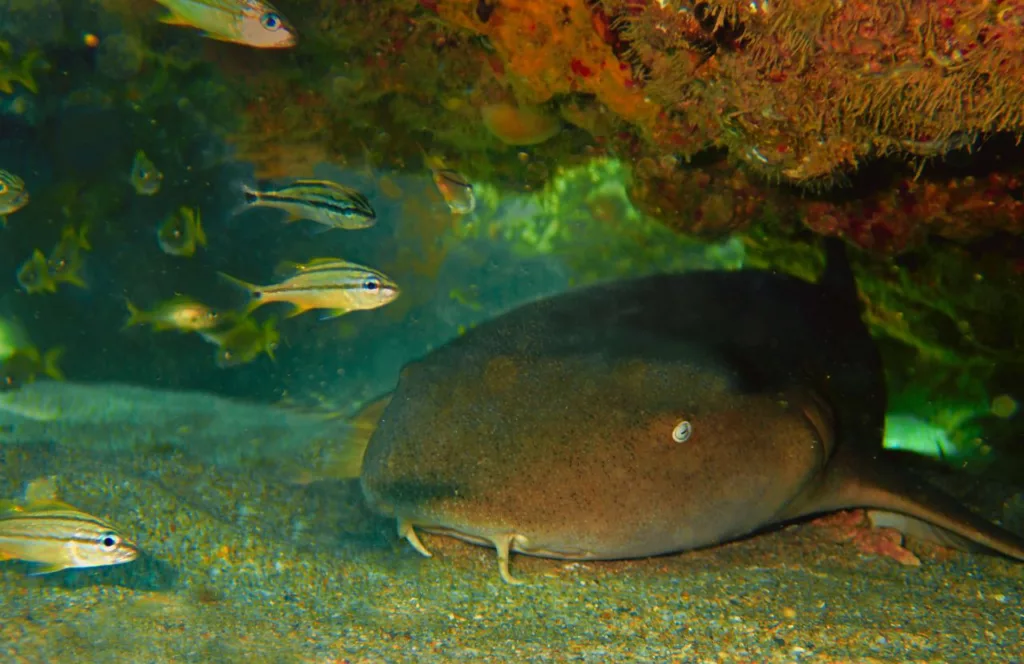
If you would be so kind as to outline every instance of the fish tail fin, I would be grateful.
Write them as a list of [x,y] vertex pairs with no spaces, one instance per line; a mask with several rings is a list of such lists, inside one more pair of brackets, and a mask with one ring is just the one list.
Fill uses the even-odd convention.
[[80,248],[85,251],[91,251],[92,249],[91,243],[88,240],[87,236],[89,229],[89,223],[83,223],[80,227],[77,236],[77,242]]
[[260,198],[260,193],[255,189],[243,183],[240,183],[240,188],[244,203],[251,206],[259,202]]
[[236,190],[241,201],[234,207],[230,213],[232,217],[239,215],[259,204],[260,198],[260,192],[247,184],[243,180],[238,180],[233,184],[232,189]]
[[258,291],[259,287],[254,284],[247,282],[222,272],[218,272],[218,275],[223,279],[229,283],[247,292],[251,295]]
[[218,272],[218,275],[227,282],[245,291],[249,295],[249,299],[246,305],[240,312],[240,319],[249,315],[264,303],[260,291],[260,286],[250,283],[234,277],[223,272]]
[[417,142],[417,146],[418,146],[422,156],[424,165],[430,170],[433,171],[437,168],[437,159],[429,154],[425,148],[421,143]]
[[207,246],[207,237],[201,223],[201,214],[199,209],[197,207],[195,215],[195,226],[196,244],[205,247]]
[[59,363],[66,349],[59,346],[50,349],[45,353],[42,359],[42,369],[44,374],[55,380],[61,381],[65,380],[65,376],[59,367]]
[[42,55],[37,51],[30,51],[22,61],[18,70],[14,78],[24,86],[28,90],[34,94],[38,94],[38,86],[35,79],[34,73],[35,65]]
[[136,325],[144,324],[147,318],[146,313],[137,307],[127,298],[125,298],[125,302],[129,316],[122,328],[123,330]]
[[337,444],[325,451],[319,475],[326,478],[337,479],[350,479],[357,478],[361,475],[364,456],[372,436],[392,396],[391,392],[364,405],[348,422],[348,428],[340,437]]
[[75,269],[63,275],[59,281],[84,289],[88,289],[88,286],[83,277],[79,273],[77,267]]

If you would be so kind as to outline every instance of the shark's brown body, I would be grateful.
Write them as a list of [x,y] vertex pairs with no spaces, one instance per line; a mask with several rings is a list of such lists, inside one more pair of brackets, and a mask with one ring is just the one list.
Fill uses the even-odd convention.
[[361,475],[364,492],[373,507],[398,519],[400,533],[425,555],[416,528],[497,547],[505,580],[509,551],[566,559],[635,558],[680,551],[727,541],[775,524],[817,512],[862,506],[898,512],[1015,558],[1024,559],[1024,541],[978,517],[929,488],[892,477],[879,464],[886,401],[881,362],[853,301],[852,280],[841,254],[834,254],[822,286],[763,271],[707,272],[650,277],[587,288],[529,304],[485,324],[407,367],[365,451]]

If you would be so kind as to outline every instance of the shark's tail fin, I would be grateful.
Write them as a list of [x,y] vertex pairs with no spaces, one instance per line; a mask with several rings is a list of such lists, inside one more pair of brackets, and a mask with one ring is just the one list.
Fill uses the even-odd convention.
[[824,480],[802,504],[794,504],[790,509],[789,518],[844,509],[867,508],[873,524],[895,528],[906,534],[963,550],[987,549],[1019,561],[1024,561],[1024,538],[980,516],[924,480],[898,473],[887,467],[885,458],[874,460],[860,458],[840,449],[830,462],[828,472]]

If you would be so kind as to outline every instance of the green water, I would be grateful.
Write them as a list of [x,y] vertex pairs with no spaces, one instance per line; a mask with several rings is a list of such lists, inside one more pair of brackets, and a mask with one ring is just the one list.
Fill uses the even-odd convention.
[[[541,145],[497,153],[452,150],[463,138],[419,128],[420,143],[394,143],[395,118],[364,109],[335,118],[360,139],[309,153],[319,130],[298,131],[307,110],[296,98],[256,164],[239,148],[264,94],[308,65],[310,87],[325,86],[332,41],[316,33],[315,2],[285,7],[312,36],[293,51],[248,53],[244,46],[215,44],[188,30],[158,25],[148,2],[0,0],[0,82],[10,81],[11,92],[0,91],[0,168],[23,179],[31,201],[10,215],[0,245],[0,347],[64,350],[59,363],[65,382],[17,372],[17,384],[0,394],[0,498],[21,499],[29,481],[53,476],[63,501],[108,520],[138,543],[144,554],[129,564],[32,576],[28,562],[0,561],[0,660],[32,662],[751,661],[1023,661],[1022,567],[1005,559],[909,543],[922,562],[916,568],[852,543],[865,537],[834,526],[801,525],[712,550],[639,561],[579,563],[515,556],[513,565],[529,586],[512,588],[500,582],[493,551],[439,537],[426,538],[435,558],[421,558],[365,505],[357,482],[331,477],[328,456],[361,406],[395,387],[402,367],[477,325],[526,302],[584,285],[660,272],[763,267],[815,279],[821,258],[813,237],[762,221],[746,236],[685,238],[630,202],[630,156],[584,158],[586,137],[570,134],[565,155]],[[892,391],[887,446],[940,460],[925,469],[951,493],[1019,533],[1024,525],[1014,363],[981,353],[964,361],[965,346],[923,333],[909,341],[877,322]],[[261,324],[273,320],[282,337],[275,351],[237,367],[219,367],[216,346],[197,333],[125,329],[127,300],[146,309],[184,293],[226,313],[243,309],[246,297],[217,272],[266,285],[280,278],[279,263],[328,256],[374,267],[395,280],[403,294],[391,304],[325,321],[317,311],[286,319],[287,306],[267,305],[252,315]],[[241,210],[243,186],[275,186],[300,177],[328,179],[363,192],[377,212],[372,229],[327,231],[311,221],[286,224],[280,210]],[[54,292],[28,293],[16,276],[36,249],[49,254],[66,229],[87,226],[90,249],[81,251],[81,286],[62,282]],[[157,242],[157,228],[182,205],[200,210],[208,243],[189,258],[167,255]],[[466,173],[477,201],[472,214],[454,215],[419,157],[420,145]],[[878,276],[898,263],[853,256],[866,297],[911,296]],[[140,149],[164,175],[156,195],[138,194],[129,176]],[[356,85],[360,72],[350,64],[331,86]],[[259,177],[272,160],[281,177]]]

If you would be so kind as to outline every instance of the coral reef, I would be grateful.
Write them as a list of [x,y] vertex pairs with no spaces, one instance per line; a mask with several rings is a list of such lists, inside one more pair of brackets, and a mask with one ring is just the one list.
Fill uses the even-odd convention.
[[[1017,179],[1010,160],[983,176],[933,174],[927,164],[976,150],[991,136],[1020,134],[1024,93],[1016,4],[950,1],[939,7],[921,0],[878,4],[785,0],[780,3],[690,0],[573,0],[555,5],[528,0],[406,0],[389,3],[307,2],[309,55],[292,60],[243,55],[227,46],[206,44],[222,71],[232,75],[242,107],[232,137],[240,155],[256,163],[260,177],[306,174],[316,162],[360,159],[366,142],[375,166],[417,171],[422,165],[418,146],[427,146],[475,180],[526,190],[540,188],[557,166],[608,153],[637,163],[632,192],[641,208],[662,214],[671,226],[688,233],[719,234],[744,228],[768,207],[803,218],[815,232],[840,235],[863,247],[890,253],[912,248],[931,232],[962,241],[982,237],[996,230],[1021,231]],[[865,163],[882,164],[887,177],[849,194],[849,181]],[[365,26],[356,39],[350,25]]]
[[[1021,29],[1012,6],[983,1],[934,3],[909,0],[887,3],[836,3],[826,0],[739,3],[677,0],[601,0],[602,11],[619,24],[629,57],[641,74],[646,94],[669,114],[681,114],[691,126],[699,127],[708,145],[727,145],[733,158],[765,176],[804,184],[827,180],[874,157],[894,153],[911,157],[933,157],[974,143],[980,133],[1020,130],[1024,87],[1018,74],[1022,62],[1017,54]],[[713,109],[713,122],[707,122],[707,109]]]

